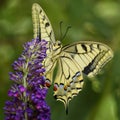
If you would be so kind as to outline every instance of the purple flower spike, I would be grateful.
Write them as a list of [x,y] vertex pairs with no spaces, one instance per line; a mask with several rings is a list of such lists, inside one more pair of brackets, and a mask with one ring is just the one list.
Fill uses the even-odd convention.
[[42,61],[45,59],[46,55],[46,50],[47,50],[46,46],[47,42],[45,40],[41,40],[41,42],[37,37],[35,40],[34,38],[31,42],[27,42],[24,46],[24,50],[20,57],[12,64],[13,68],[15,72],[11,72],[9,73],[10,77],[10,81],[11,79],[14,83],[8,93],[8,96],[12,98],[11,101],[6,101],[4,109],[5,116],[5,120],[50,120],[50,108],[47,104],[45,100],[47,92],[47,88],[45,86],[45,77],[43,76],[45,71],[45,69],[42,64]]

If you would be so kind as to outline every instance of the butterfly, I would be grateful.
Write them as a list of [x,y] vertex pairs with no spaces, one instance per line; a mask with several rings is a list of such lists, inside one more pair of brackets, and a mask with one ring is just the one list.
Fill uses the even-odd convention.
[[54,82],[54,97],[58,100],[62,101],[64,103],[66,110],[68,109],[68,105],[70,100],[75,96],[82,90],[84,82],[83,78],[83,74],[87,75],[88,77],[92,77],[96,75],[107,62],[110,61],[113,56],[113,53],[110,47],[102,43],[90,41],[81,41],[71,44],[64,46],[63,47],[60,41],[56,41],[54,36],[54,32],[50,22],[46,14],[38,3],[34,3],[32,7],[33,30],[34,34],[34,38],[38,37],[47,41],[48,42],[47,47],[47,56],[43,63],[46,70],[45,77],[46,75],[46,86],[48,87],[52,84],[53,74],[56,65],[58,69],[56,75]]

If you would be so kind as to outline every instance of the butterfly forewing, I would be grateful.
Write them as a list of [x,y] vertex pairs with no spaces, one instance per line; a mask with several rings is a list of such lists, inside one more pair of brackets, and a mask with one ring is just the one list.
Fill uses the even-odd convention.
[[83,41],[76,43],[63,47],[63,51],[70,54],[73,59],[80,68],[80,69],[82,72],[90,77],[92,77],[97,74],[104,65],[109,61],[110,61],[113,56],[113,52],[112,52],[111,48],[104,44],[98,42],[86,41]]
[[49,42],[51,43],[55,43],[55,39],[53,30],[50,22],[48,18],[42,8],[36,3],[34,3],[32,7],[32,14],[33,24],[33,28],[34,38],[40,37],[38,38],[43,39],[44,39]]

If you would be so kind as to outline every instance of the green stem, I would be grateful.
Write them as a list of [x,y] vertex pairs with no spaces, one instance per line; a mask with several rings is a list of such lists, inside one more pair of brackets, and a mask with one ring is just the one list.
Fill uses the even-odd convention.
[[[27,83],[26,81],[28,73],[27,67],[28,69],[28,62],[27,60],[23,73],[24,73],[23,80],[23,85],[26,89],[27,87]],[[25,106],[27,103],[26,90],[23,94],[24,98]],[[25,120],[28,120],[27,112],[25,112]],[[24,110],[26,110],[26,106],[24,108]]]

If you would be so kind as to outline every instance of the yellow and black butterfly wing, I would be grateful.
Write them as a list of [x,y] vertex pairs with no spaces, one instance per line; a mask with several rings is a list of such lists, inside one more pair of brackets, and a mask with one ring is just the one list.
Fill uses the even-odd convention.
[[49,87],[51,86],[53,78],[53,75],[54,69],[56,65],[57,61],[53,61],[55,62],[51,61],[51,59],[48,59],[49,63],[48,61],[47,64],[45,62],[46,68],[45,66],[46,71],[45,76],[46,76],[46,80],[45,83],[46,81],[46,86]]
[[98,42],[86,41],[82,41],[77,43],[76,43],[63,47],[62,51],[69,53],[70,55],[74,60],[79,67],[81,71],[89,77],[92,77],[97,74],[106,63],[111,60],[113,56],[113,52],[112,52],[111,48],[104,44]]
[[58,70],[54,83],[54,95],[56,99],[62,101],[65,105],[66,109],[67,107],[69,102],[73,97],[77,95],[82,88],[83,86],[83,79],[82,72],[90,77],[91,77],[97,74],[102,67],[113,57],[113,53],[112,51],[109,47],[104,44],[96,42],[83,41],[81,42],[76,43],[69,45],[68,45],[62,48],[62,52],[59,58],[58,63]]
[[33,24],[33,28],[34,38],[35,38],[39,37],[41,41],[43,39],[47,41],[48,41],[49,48],[51,48],[53,43],[55,43],[55,39],[53,30],[50,22],[47,16],[39,4],[35,3],[34,3],[32,7],[32,14]]
[[64,104],[67,111],[69,101],[80,92],[83,86],[83,81],[82,72],[80,70],[78,65],[77,64],[70,55],[70,54],[63,51],[57,62],[59,63],[57,63],[58,69],[57,73],[54,83],[54,95],[56,99],[62,101]]

